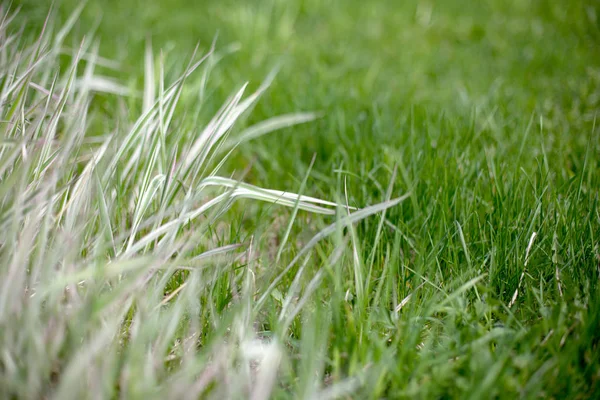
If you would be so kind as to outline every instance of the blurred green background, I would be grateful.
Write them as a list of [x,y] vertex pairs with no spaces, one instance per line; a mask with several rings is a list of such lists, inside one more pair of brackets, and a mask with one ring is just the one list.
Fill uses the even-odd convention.
[[[217,36],[217,50],[239,45],[239,51],[225,58],[212,83],[217,95],[223,96],[246,80],[256,84],[279,62],[283,62],[283,68],[267,98],[263,100],[254,116],[258,119],[278,113],[302,110],[320,110],[326,112],[328,122],[310,128],[309,137],[319,143],[332,130],[346,137],[352,133],[344,130],[380,109],[393,120],[414,106],[466,115],[476,107],[527,119],[535,111],[551,119],[555,113],[565,114],[577,124],[590,121],[598,104],[597,97],[588,94],[597,89],[600,61],[599,43],[600,3],[592,0],[555,1],[543,0],[427,1],[368,1],[336,0],[197,1],[89,0],[75,27],[73,37],[78,39],[94,31],[101,44],[101,55],[121,61],[124,71],[142,76],[144,42],[151,37],[154,50],[165,49],[167,64],[183,67],[197,42],[204,51]],[[32,21],[29,27],[39,27],[49,9],[50,0],[27,0],[15,2],[23,8],[22,16]],[[59,19],[64,21],[80,2],[65,0],[56,3]],[[328,126],[340,119],[337,113],[343,113],[344,126]],[[376,139],[366,129],[365,138]]]

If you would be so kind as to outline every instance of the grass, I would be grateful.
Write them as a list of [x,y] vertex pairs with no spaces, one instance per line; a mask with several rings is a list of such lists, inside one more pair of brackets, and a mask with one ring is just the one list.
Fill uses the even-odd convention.
[[49,7],[25,0],[17,15],[5,5],[0,32],[0,286],[0,394],[6,398],[443,398],[596,398],[600,392],[599,336],[600,328],[600,209],[600,143],[596,121],[600,96],[599,7],[592,1],[490,0],[466,6],[458,1],[369,2],[368,6],[353,1],[177,2],[92,1],[78,9],[75,1],[60,1],[42,30]]

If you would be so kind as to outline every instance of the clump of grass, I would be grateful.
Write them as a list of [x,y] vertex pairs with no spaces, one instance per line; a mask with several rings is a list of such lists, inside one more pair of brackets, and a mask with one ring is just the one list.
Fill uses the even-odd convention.
[[[139,94],[101,70],[114,65],[99,56],[96,43],[89,37],[68,57],[62,56],[64,39],[80,10],[57,32],[52,33],[52,19],[47,20],[41,36],[29,45],[10,23],[14,15],[3,9],[0,30],[0,241],[0,391],[5,398],[137,398],[146,397],[191,398],[270,397],[287,350],[277,335],[268,340],[258,338],[254,324],[267,296],[275,289],[278,279],[261,291],[256,287],[252,241],[219,244],[210,233],[236,199],[255,199],[293,208],[294,217],[299,210],[335,216],[337,203],[277,190],[259,188],[217,174],[239,142],[252,139],[280,128],[314,119],[314,113],[303,113],[278,116],[231,135],[235,123],[249,111],[274,78],[271,74],[255,92],[246,96],[246,84],[233,94],[209,121],[194,120],[194,126],[186,126],[180,119],[179,101],[188,76],[201,73],[204,86],[216,59],[214,47],[198,60],[195,55],[180,78],[166,83],[163,59],[156,60],[150,44],[146,50],[144,91]],[[402,197],[350,213],[316,235],[279,276],[294,267],[322,239],[359,220],[399,203]],[[286,300],[279,327],[273,327],[281,339],[320,280],[323,271],[313,277],[298,302],[293,299],[301,290],[298,280]],[[118,106],[107,116],[89,107],[95,98],[112,96]],[[224,276],[229,282],[225,292],[218,288]],[[142,110],[137,120],[130,118],[137,108]]]

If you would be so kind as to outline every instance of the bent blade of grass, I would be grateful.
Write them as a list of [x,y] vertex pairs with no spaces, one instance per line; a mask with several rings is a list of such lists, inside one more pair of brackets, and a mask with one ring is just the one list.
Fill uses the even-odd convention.
[[[307,199],[301,195],[297,195],[292,193],[277,193],[275,194],[267,192],[266,193],[259,188],[236,188],[231,193],[231,199],[244,198],[253,199],[285,206],[292,208],[297,206],[299,208],[303,210],[321,214],[331,215],[335,215],[335,210],[315,205],[311,199]],[[296,198],[289,199],[292,195]]]
[[339,219],[316,234],[311,239],[300,251],[288,265],[274,280],[265,291],[256,303],[255,310],[259,310],[272,291],[295,264],[319,242],[333,233],[339,228],[348,226],[372,215],[399,204],[410,197],[410,192],[398,198],[387,201],[374,205],[366,207]]
[[[199,186],[201,188],[208,186],[216,186],[241,189],[263,195],[270,198],[279,198],[287,200],[295,201],[299,198],[301,202],[319,204],[334,207],[340,206],[338,203],[328,201],[308,196],[295,194],[290,192],[282,191],[271,189],[266,189],[232,179],[218,176],[211,176],[203,180]],[[351,211],[356,208],[350,207]]]

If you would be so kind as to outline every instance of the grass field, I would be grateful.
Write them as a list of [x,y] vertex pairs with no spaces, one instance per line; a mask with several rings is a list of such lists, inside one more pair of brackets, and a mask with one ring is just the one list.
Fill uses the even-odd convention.
[[447,398],[599,398],[600,394],[600,137],[596,121],[600,107],[600,4],[592,0],[376,1],[335,0],[195,1],[89,0],[82,8],[76,0],[49,1],[23,0],[1,6],[0,38],[0,398],[252,398],[356,399]]

